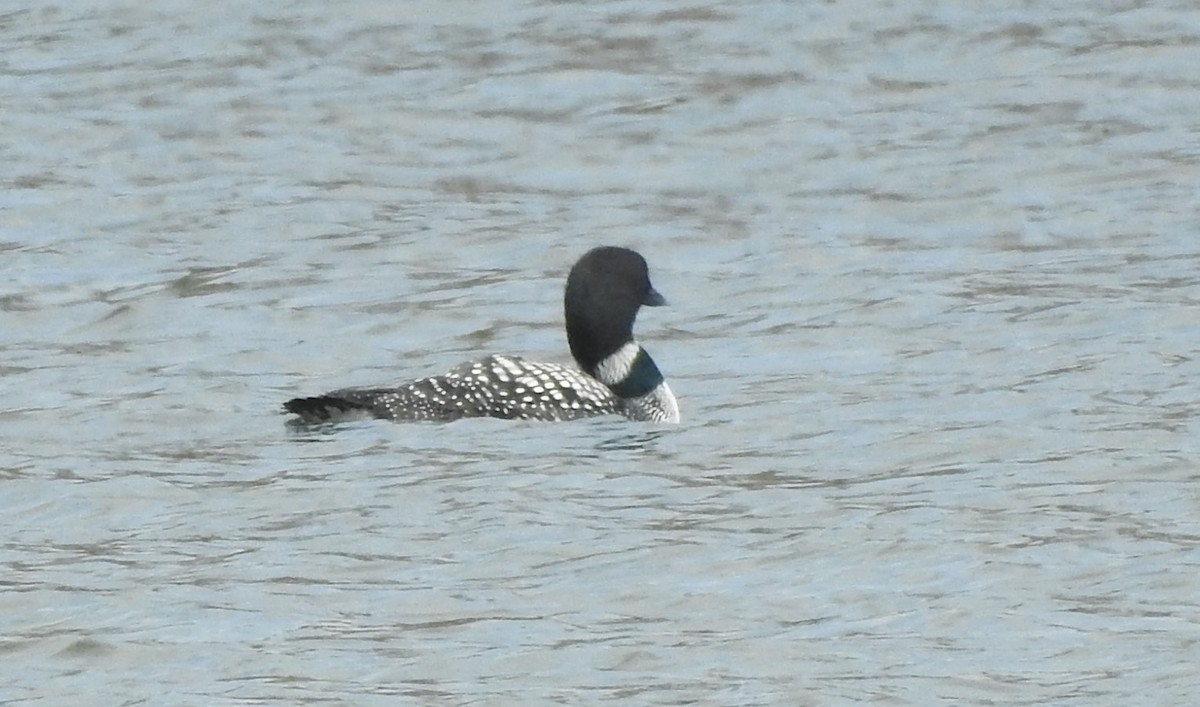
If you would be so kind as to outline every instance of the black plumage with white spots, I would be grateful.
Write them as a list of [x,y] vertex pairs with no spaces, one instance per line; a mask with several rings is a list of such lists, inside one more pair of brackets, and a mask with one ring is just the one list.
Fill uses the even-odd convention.
[[665,301],[651,285],[645,260],[633,250],[602,246],[586,253],[570,271],[563,299],[569,347],[580,369],[513,356],[493,355],[457,366],[447,373],[388,388],[348,388],[313,397],[294,398],[283,405],[305,425],[358,418],[376,418],[400,421],[448,421],[470,416],[552,421],[617,414],[637,421],[679,422],[678,403],[654,361],[633,337],[632,326],[640,307],[665,305]]

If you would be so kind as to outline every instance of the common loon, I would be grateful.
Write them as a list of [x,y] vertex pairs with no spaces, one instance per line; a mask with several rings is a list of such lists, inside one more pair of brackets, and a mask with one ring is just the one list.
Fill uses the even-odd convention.
[[633,337],[632,327],[640,306],[665,306],[666,300],[651,286],[646,261],[638,252],[608,245],[590,250],[575,263],[568,276],[564,297],[565,322],[570,351],[582,371],[552,363],[536,362],[514,356],[494,355],[459,366],[442,375],[421,379],[393,388],[347,388],[314,397],[295,398],[283,404],[286,411],[296,414],[301,425],[367,417],[400,421],[448,421],[470,416],[555,421],[617,413],[633,420],[677,423],[680,419],[677,401],[651,357]]

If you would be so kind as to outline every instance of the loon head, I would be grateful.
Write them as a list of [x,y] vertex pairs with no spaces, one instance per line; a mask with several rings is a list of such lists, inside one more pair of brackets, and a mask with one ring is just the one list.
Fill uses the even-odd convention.
[[564,306],[568,341],[573,357],[585,372],[595,375],[598,365],[633,341],[632,329],[640,306],[665,306],[666,301],[651,284],[645,259],[639,253],[626,248],[605,246],[593,249],[580,258],[569,273],[564,296]]

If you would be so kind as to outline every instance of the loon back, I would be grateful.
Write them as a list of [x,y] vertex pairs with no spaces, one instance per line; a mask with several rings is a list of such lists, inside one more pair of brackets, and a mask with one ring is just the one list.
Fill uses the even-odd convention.
[[395,388],[353,388],[334,391],[321,396],[293,399],[284,404],[287,410],[300,416],[304,422],[315,423],[367,417],[403,421],[449,421],[467,417],[482,417],[558,421],[605,414],[624,414],[623,403],[607,386],[579,371],[556,364],[529,361],[520,357],[493,355],[478,361],[463,364],[442,375],[417,380]]

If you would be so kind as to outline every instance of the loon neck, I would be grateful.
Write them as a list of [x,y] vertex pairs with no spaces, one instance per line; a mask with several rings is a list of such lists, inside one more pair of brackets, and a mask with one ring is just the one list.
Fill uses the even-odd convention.
[[573,357],[582,370],[594,375],[597,369],[615,356],[619,356],[633,341],[632,326],[632,318],[621,318],[599,317],[568,306],[566,314],[566,330],[569,347]]
[[598,363],[589,373],[613,390],[618,397],[627,399],[640,397],[652,391],[664,382],[664,378],[650,356],[635,340],[631,339],[621,347]]
[[677,401],[652,358],[635,340],[630,339],[627,343],[605,358],[588,373],[609,387],[613,394],[623,401],[627,416],[637,420],[677,423],[681,419]]

